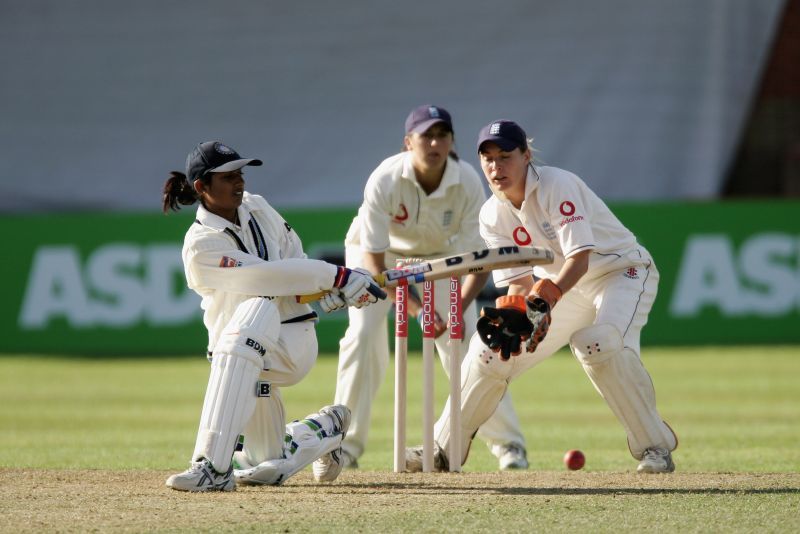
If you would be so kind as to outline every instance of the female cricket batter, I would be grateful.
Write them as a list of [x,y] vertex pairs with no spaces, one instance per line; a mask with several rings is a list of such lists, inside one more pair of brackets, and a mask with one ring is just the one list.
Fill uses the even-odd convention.
[[[350,411],[344,406],[327,406],[303,420],[286,425],[279,387],[296,384],[309,372],[317,357],[316,315],[309,306],[296,303],[295,295],[332,291],[319,303],[326,312],[348,305],[362,308],[386,296],[368,274],[305,257],[299,237],[263,197],[246,193],[242,168],[263,165],[259,159],[242,159],[237,152],[219,141],[201,143],[188,155],[186,175],[174,171],[164,185],[163,208],[165,212],[200,201],[195,220],[186,234],[182,254],[188,286],[201,296],[211,369],[190,469],[167,479],[166,485],[182,491],[232,491],[239,484],[278,484],[314,461],[314,477],[319,481],[333,481],[341,471],[340,445],[349,425]],[[236,447],[236,471],[232,461]]]
[[[471,435],[493,412],[511,381],[567,344],[626,431],[629,451],[639,461],[638,472],[663,473],[675,470],[671,454],[677,445],[677,437],[657,412],[653,384],[640,359],[640,334],[655,299],[659,274],[648,252],[577,175],[557,168],[533,166],[530,144],[525,132],[515,122],[498,120],[481,129],[477,143],[481,166],[494,194],[480,209],[480,231],[489,246],[526,245],[548,246],[554,250],[556,259],[552,265],[506,269],[493,272],[496,286],[508,286],[508,296],[498,298],[495,308],[484,308],[465,358],[462,383],[462,465],[465,461]],[[436,426],[437,467],[448,469],[449,411],[446,407]],[[408,469],[422,470],[417,449],[408,449]]]
[[[375,274],[394,266],[398,258],[438,257],[486,248],[478,230],[478,214],[485,197],[481,180],[472,166],[458,159],[453,150],[454,139],[451,115],[444,109],[430,104],[413,109],[405,121],[404,151],[385,160],[373,171],[366,184],[363,203],[349,230],[345,241],[347,266],[360,265]],[[342,446],[345,466],[357,467],[357,458],[363,453],[366,444],[372,403],[385,373],[389,358],[387,316],[392,301],[386,300],[368,310],[349,308],[349,328],[340,342],[338,377],[335,402],[349,407],[352,412],[352,423]],[[481,428],[481,434],[499,460],[501,469],[527,468],[523,437],[509,397],[505,396],[495,416]],[[449,280],[435,282],[436,346],[446,373],[449,369],[450,348],[445,337],[440,337],[448,325],[440,318],[449,316]],[[488,274],[466,276],[462,288],[465,335],[471,336],[477,314],[474,300],[485,284]],[[421,310],[420,300],[412,296],[408,302],[410,316],[418,316]]]

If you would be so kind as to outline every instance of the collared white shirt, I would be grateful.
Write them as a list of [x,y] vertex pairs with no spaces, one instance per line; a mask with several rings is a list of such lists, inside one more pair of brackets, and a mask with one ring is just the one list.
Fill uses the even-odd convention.
[[554,251],[555,261],[548,265],[498,270],[493,273],[495,284],[499,287],[507,286],[511,280],[533,273],[538,277],[555,278],[567,258],[583,250],[591,250],[589,269],[581,280],[588,280],[616,269],[619,261],[638,245],[635,237],[617,218],[600,198],[575,174],[553,167],[537,167],[529,165],[526,181],[525,196],[520,209],[516,209],[509,201],[493,195],[480,210],[480,232],[489,247],[516,245],[549,247]]
[[205,325],[209,333],[209,350],[215,345],[219,334],[230,319],[237,306],[246,299],[257,296],[275,297],[283,322],[312,312],[309,305],[295,303],[295,295],[311,294],[331,288],[338,267],[323,261],[307,259],[298,236],[280,215],[262,197],[244,192],[242,205],[237,210],[240,226],[207,211],[202,205],[198,207],[196,219],[185,235],[182,256],[188,286],[202,297]]
[[371,174],[365,187],[364,200],[348,232],[345,242],[347,246],[360,246],[363,250],[374,253],[389,251],[404,257],[430,257],[485,248],[478,229],[478,214],[486,196],[481,180],[473,167],[467,163],[449,157],[440,186],[428,196],[419,184],[412,165],[412,152],[402,152],[384,160]]

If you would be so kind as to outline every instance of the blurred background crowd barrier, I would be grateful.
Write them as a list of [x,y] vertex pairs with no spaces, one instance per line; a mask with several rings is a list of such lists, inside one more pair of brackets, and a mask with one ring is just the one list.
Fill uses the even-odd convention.
[[[764,0],[556,2],[512,0],[491,4],[476,1],[336,3],[313,1],[278,6],[268,2],[135,2],[0,0],[0,68],[0,218],[6,244],[0,348],[0,352],[149,353],[204,353],[205,341],[196,298],[185,288],[178,251],[194,210],[166,218],[159,213],[161,187],[170,170],[183,170],[185,155],[200,140],[221,139],[247,156],[265,159],[265,166],[247,171],[248,190],[264,195],[299,232],[310,255],[341,262],[344,233],[361,200],[366,177],[379,162],[401,148],[405,115],[418,104],[442,105],[453,113],[457,148],[463,158],[476,166],[475,140],[479,127],[497,118],[514,118],[533,136],[539,161],[575,172],[603,197],[653,254],[662,274],[661,290],[642,341],[646,343],[782,343],[799,341],[800,275],[800,0]],[[319,326],[322,350],[335,350],[347,316],[340,313],[323,319]]]

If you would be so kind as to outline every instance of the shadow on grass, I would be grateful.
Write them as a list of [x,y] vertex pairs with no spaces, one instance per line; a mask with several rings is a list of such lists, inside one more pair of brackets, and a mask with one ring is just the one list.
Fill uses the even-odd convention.
[[[658,495],[662,494],[681,495],[737,495],[800,494],[800,488],[708,488],[642,488],[626,487],[606,488],[518,487],[499,488],[495,486],[468,485],[460,486],[445,486],[437,484],[385,482],[386,483],[341,483],[329,487],[327,492],[336,493],[340,487],[343,493],[363,492],[368,493],[396,492],[428,494],[434,493],[445,494],[467,494],[474,493],[481,494],[547,496],[584,495]],[[295,486],[319,488],[319,484],[295,484]]]

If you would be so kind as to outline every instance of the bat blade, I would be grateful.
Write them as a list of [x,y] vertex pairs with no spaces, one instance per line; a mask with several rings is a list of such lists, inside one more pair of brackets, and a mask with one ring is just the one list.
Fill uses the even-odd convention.
[[484,272],[504,268],[527,265],[552,263],[554,258],[552,250],[541,247],[525,247],[510,246],[480,250],[457,255],[424,261],[387,270],[380,274],[385,280],[384,285],[388,288],[395,287],[402,278],[411,283],[418,283],[428,280],[436,280],[449,277]]
[[[554,262],[554,255],[551,249],[543,247],[528,247],[506,246],[469,252],[462,254],[423,261],[387,270],[374,277],[381,286],[387,288],[395,288],[401,280],[405,280],[409,283],[418,283],[428,280],[437,280],[454,276],[477,273],[518,266],[544,264],[548,264]],[[318,300],[327,293],[320,292],[315,294],[295,297],[299,303],[308,303]]]

